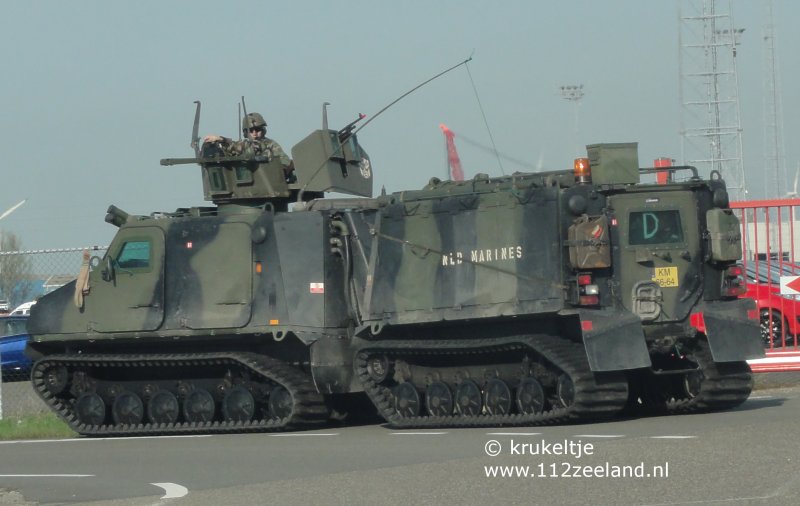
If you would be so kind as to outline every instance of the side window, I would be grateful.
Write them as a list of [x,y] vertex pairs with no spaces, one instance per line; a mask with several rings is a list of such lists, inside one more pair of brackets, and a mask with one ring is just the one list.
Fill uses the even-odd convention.
[[221,167],[208,167],[208,174],[209,186],[211,191],[226,191],[227,187],[223,173]]
[[631,212],[629,218],[629,245],[649,245],[681,243],[685,242],[681,224],[680,212],[676,210],[662,210],[660,211],[645,211]]
[[332,150],[332,151],[329,155],[332,157],[339,158],[343,157],[341,145],[339,140],[338,133],[334,131],[330,131],[329,134]]
[[151,246],[149,241],[145,240],[138,240],[134,241],[129,241],[124,243],[116,260],[116,264],[122,269],[145,268],[150,268],[150,258]]
[[360,147],[354,134],[347,139],[347,143],[345,146],[345,152],[347,156],[348,160],[360,161],[361,157],[362,157]]
[[247,185],[253,183],[253,175],[251,170],[245,165],[240,165],[235,168],[235,172],[236,180],[237,185]]

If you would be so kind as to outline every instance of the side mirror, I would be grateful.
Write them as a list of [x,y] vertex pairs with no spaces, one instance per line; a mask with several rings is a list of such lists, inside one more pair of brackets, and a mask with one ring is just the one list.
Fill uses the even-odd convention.
[[104,266],[101,272],[101,276],[104,281],[110,282],[115,279],[114,262],[113,258],[109,255],[107,255],[104,260]]

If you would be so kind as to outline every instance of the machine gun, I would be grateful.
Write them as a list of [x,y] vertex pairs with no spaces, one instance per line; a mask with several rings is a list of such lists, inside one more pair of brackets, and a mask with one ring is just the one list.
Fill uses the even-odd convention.
[[352,134],[356,124],[357,123],[366,117],[366,115],[362,113],[358,113],[358,118],[353,121],[337,132],[340,143],[344,143]]

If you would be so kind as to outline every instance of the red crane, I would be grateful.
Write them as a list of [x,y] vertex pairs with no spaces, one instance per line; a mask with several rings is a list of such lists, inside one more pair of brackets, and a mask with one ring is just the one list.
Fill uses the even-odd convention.
[[445,136],[449,171],[450,178],[454,181],[464,181],[464,175],[461,164],[460,159],[455,146],[454,139],[455,135],[453,131],[449,129],[446,125],[440,123],[440,128]]

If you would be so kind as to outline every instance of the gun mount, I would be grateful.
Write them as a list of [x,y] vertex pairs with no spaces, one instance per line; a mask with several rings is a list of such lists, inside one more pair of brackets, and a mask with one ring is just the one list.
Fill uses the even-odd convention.
[[[355,123],[366,116],[360,114],[358,118],[339,131],[326,128],[328,122],[323,118],[323,129],[313,131],[291,149],[293,172],[291,167],[285,167],[277,157],[270,158],[255,153],[245,139],[243,154],[238,156],[226,156],[219,143],[203,143],[194,158],[167,158],[160,161],[163,166],[198,164],[202,170],[204,198],[218,205],[232,204],[260,206],[270,202],[276,210],[286,210],[290,201],[306,201],[321,197],[324,192],[334,192],[371,198],[373,180],[370,160],[365,150],[361,147],[353,130]],[[196,138],[196,127],[192,135]]]

